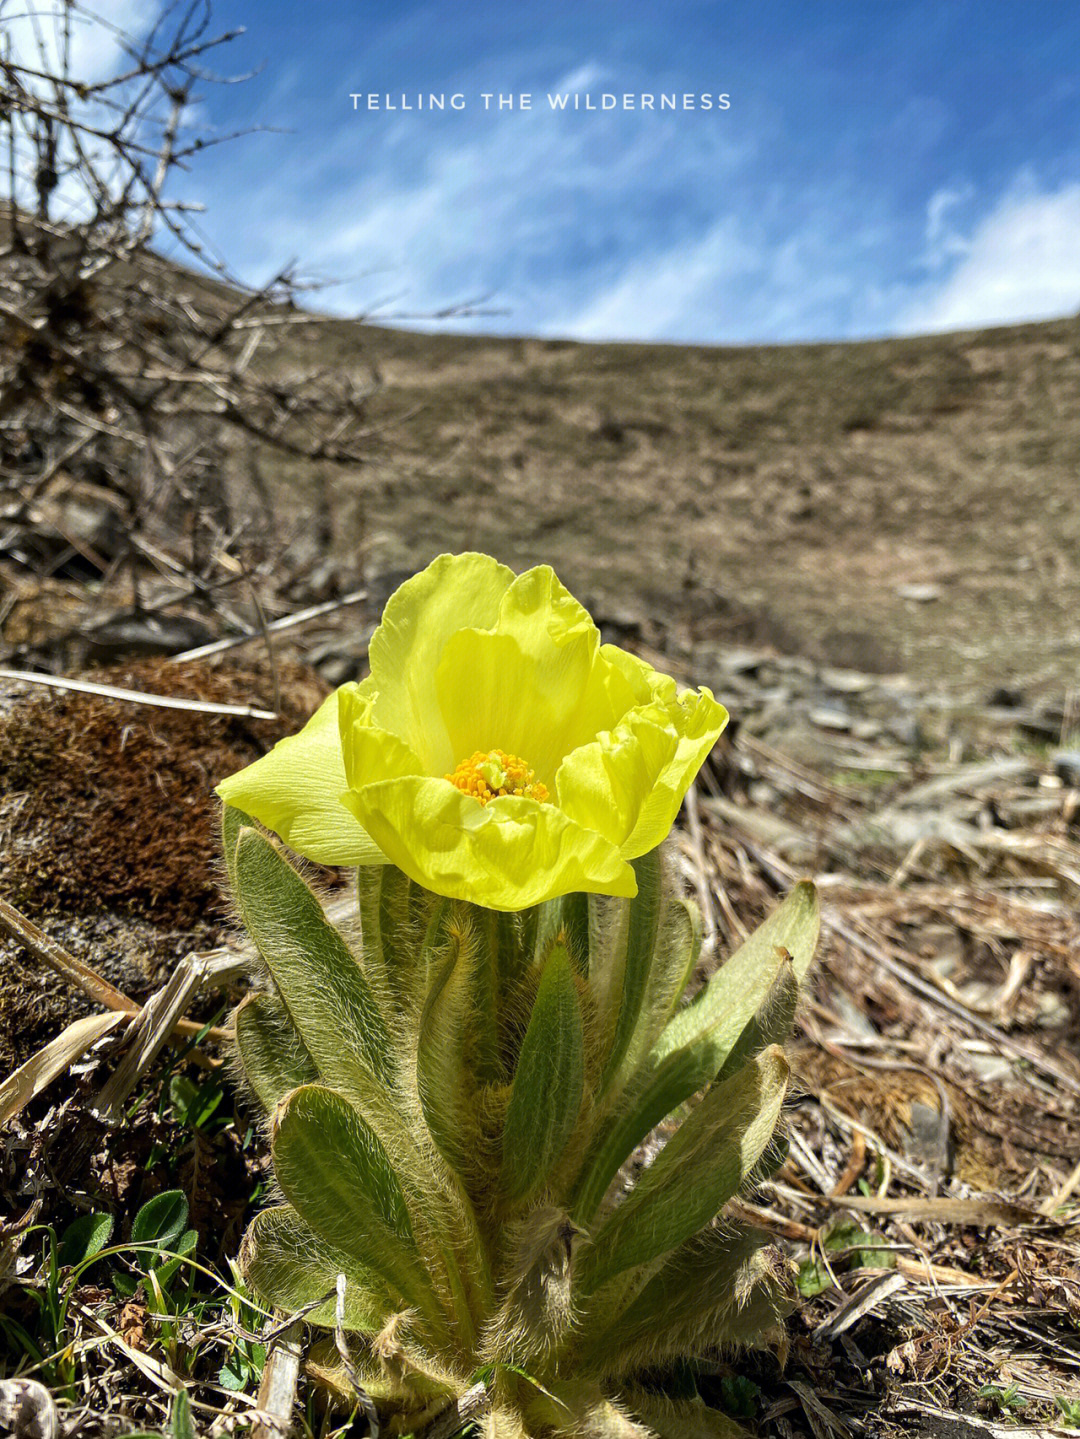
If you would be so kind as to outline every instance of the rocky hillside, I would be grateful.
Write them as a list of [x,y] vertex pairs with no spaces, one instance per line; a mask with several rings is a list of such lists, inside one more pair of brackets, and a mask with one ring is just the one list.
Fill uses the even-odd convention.
[[[830,664],[880,672],[900,671],[981,694],[1011,676],[1058,693],[1076,677],[1080,655],[1080,321],[1066,321],[957,335],[840,345],[728,348],[580,344],[410,334],[337,322],[291,330],[273,362],[285,372],[300,364],[377,368],[383,384],[373,404],[371,464],[333,479],[341,555],[352,565],[359,548],[371,578],[413,568],[445,547],[486,547],[513,565],[551,560],[577,592],[615,620],[686,628],[693,640],[768,644]],[[276,463],[270,479],[291,492],[298,507],[310,499],[311,477]]]

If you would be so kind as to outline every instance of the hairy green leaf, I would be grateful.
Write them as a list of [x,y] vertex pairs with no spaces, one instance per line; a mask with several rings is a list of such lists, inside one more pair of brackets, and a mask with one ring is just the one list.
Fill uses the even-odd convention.
[[275,995],[254,992],[246,997],[236,1012],[235,1025],[237,1044],[245,1074],[261,1104],[269,1113],[293,1089],[319,1078],[314,1062],[299,1036],[283,1004]]
[[231,887],[236,893],[236,851],[240,833],[243,828],[253,827],[254,821],[242,811],[225,803],[222,814],[222,843],[227,872]]
[[271,1305],[291,1313],[320,1299],[324,1301],[304,1316],[307,1323],[333,1327],[335,1320],[337,1275],[345,1273],[345,1325],[350,1331],[377,1333],[394,1308],[382,1278],[313,1232],[290,1206],[284,1205],[268,1209],[255,1216],[244,1237],[240,1256],[241,1270],[255,1291]]
[[746,1439],[746,1434],[737,1422],[720,1411],[708,1407],[700,1397],[686,1400],[668,1400],[664,1396],[636,1388],[627,1395],[626,1402],[634,1416],[647,1425],[649,1432],[659,1439]]
[[620,947],[621,973],[617,981],[617,993],[612,995],[614,1028],[600,1088],[604,1092],[617,1072],[632,1043],[639,1024],[648,990],[663,902],[663,867],[659,851],[654,850],[632,862],[638,886],[638,895],[630,902],[627,916],[625,944]]
[[198,1439],[197,1434],[191,1412],[191,1404],[190,1397],[186,1388],[181,1387],[176,1393],[173,1402],[171,1430],[173,1439]]
[[818,904],[812,885],[802,882],[717,973],[694,1002],[676,1012],[622,1096],[606,1124],[602,1124],[573,1190],[573,1215],[577,1223],[590,1224],[614,1175],[645,1136],[669,1113],[719,1074],[746,1027],[758,1013],[785,961],[791,960],[796,974],[805,973],[816,944],[819,925]]
[[736,1192],[771,1140],[786,1089],[788,1068],[780,1047],[771,1047],[724,1082],[715,1084],[686,1118],[625,1199],[597,1232],[582,1264],[581,1287],[586,1294],[625,1269],[645,1264],[679,1245],[709,1222]]
[[675,895],[663,914],[649,978],[649,987],[643,1012],[649,1016],[650,1024],[641,1036],[646,1049],[651,1047],[676,1009],[702,952],[702,916],[692,900]]
[[502,1188],[509,1199],[520,1202],[539,1188],[565,1147],[577,1123],[584,1086],[584,1042],[582,1016],[570,959],[563,945],[554,946],[545,964],[515,1073],[503,1136]]
[[783,1297],[768,1265],[757,1256],[769,1239],[765,1233],[744,1227],[715,1224],[691,1237],[668,1256],[653,1277],[623,1306],[608,1284],[586,1301],[579,1330],[581,1338],[573,1360],[582,1372],[618,1379],[634,1370],[709,1350],[722,1342],[749,1343],[762,1328],[772,1327],[784,1307]]
[[243,920],[272,975],[296,1029],[324,1079],[362,1102],[372,1097],[371,1078],[384,1084],[392,1079],[395,1070],[386,1023],[357,960],[338,931],[327,920],[317,897],[271,842],[251,829],[242,830],[236,852],[237,887]]
[[333,1090],[312,1084],[294,1091],[278,1114],[272,1145],[275,1173],[284,1194],[306,1225],[332,1246],[351,1256],[355,1263],[380,1275],[409,1304],[415,1305],[428,1319],[439,1319],[436,1301],[415,1244],[410,1216],[399,1180],[378,1137],[347,1101]]
[[421,956],[421,944],[424,932],[423,925],[414,912],[412,900],[415,887],[410,879],[394,865],[385,865],[378,868],[379,883],[378,898],[378,930],[380,938],[382,986],[398,1006],[417,1007],[427,978]]
[[747,1023],[724,1063],[718,1078],[726,1079],[770,1044],[782,1043],[789,1035],[794,1019],[799,997],[799,985],[791,960],[784,959],[770,989],[756,1015]]
[[450,920],[447,926],[448,951],[437,969],[422,1014],[417,1052],[417,1083],[425,1120],[440,1153],[460,1175],[476,1168],[478,1133],[475,1119],[476,1081],[467,1063],[467,1046],[473,1007],[475,970],[478,950],[483,942],[466,912]]
[[693,1002],[677,1012],[660,1037],[654,1050],[658,1060],[690,1042],[719,1021],[731,1047],[764,1002],[784,959],[790,959],[796,979],[802,982],[814,954],[820,927],[819,905],[813,885],[805,881],[797,885],[788,897],[717,971]]

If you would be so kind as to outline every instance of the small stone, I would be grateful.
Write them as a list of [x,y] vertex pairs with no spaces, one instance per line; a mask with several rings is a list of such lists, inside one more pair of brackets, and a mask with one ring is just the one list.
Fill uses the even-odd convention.
[[1012,1061],[1005,1057],[997,1054],[970,1053],[967,1057],[967,1064],[982,1084],[998,1083],[1010,1075],[1013,1067]]
[[336,686],[360,678],[367,655],[368,640],[366,634],[351,639],[337,637],[313,647],[306,656],[308,662],[329,685]]
[[889,736],[907,748],[915,750],[921,748],[924,742],[924,736],[918,720],[915,716],[900,714],[892,717],[886,721],[885,728]]
[[919,1162],[939,1165],[948,1158],[949,1140],[948,1123],[935,1107],[916,1100],[910,1104],[910,1136],[907,1146],[908,1154]]
[[897,587],[896,592],[897,596],[903,599],[919,603],[929,603],[939,599],[942,592],[940,586],[930,583],[913,583]]
[[856,720],[852,727],[852,737],[861,741],[874,741],[882,736],[882,725],[876,721],[869,719]]
[[1054,770],[1059,779],[1065,784],[1071,787],[1080,788],[1080,750],[1060,750],[1055,753],[1053,757]]
[[758,672],[762,665],[769,657],[766,651],[743,649],[741,650],[730,650],[720,656],[719,663],[722,670],[727,674],[752,676]]
[[829,667],[823,669],[820,676],[822,684],[828,689],[837,694],[855,694],[862,693],[874,686],[875,680],[867,674],[854,670]]
[[1022,690],[1015,686],[999,685],[991,693],[987,702],[990,707],[1011,709],[1020,708],[1024,703],[1024,695]]
[[849,732],[852,726],[852,720],[850,715],[845,709],[823,706],[810,710],[808,717],[813,724],[820,728],[836,732]]
[[149,613],[124,612],[115,614],[84,632],[89,658],[98,663],[106,663],[121,659],[179,654],[211,642],[217,637],[206,624],[189,616],[171,616]]

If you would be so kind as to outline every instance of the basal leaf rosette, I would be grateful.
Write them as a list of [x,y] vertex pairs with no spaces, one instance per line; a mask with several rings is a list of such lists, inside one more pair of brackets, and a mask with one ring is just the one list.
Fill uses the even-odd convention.
[[488,555],[442,555],[393,594],[370,643],[370,678],[335,691],[300,732],[218,787],[224,801],[259,821],[307,858],[330,864],[391,863],[432,892],[499,910],[519,910],[572,891],[634,896],[637,883],[630,863],[666,838],[687,788],[727,722],[727,713],[707,689],[680,691],[675,681],[619,647],[603,644],[591,618],[546,565],[517,575]]

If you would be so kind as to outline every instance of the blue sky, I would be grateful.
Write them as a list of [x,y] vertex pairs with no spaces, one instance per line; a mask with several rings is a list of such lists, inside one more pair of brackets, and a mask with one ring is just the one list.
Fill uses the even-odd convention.
[[[215,22],[248,30],[228,51],[229,68],[263,67],[242,87],[203,86],[201,118],[222,131],[240,122],[282,127],[206,153],[186,186],[209,206],[204,227],[238,271],[255,282],[293,256],[310,272],[340,282],[320,297],[320,307],[390,316],[432,311],[480,296],[505,313],[451,323],[454,328],[600,339],[741,342],[842,338],[956,328],[1074,313],[1080,303],[1080,7],[1070,0],[853,0],[624,3],[590,0],[458,5],[216,0]],[[731,108],[660,113],[622,108],[622,95],[728,94]],[[446,93],[447,112],[352,109],[351,94]],[[616,94],[618,110],[552,113],[547,93]],[[483,110],[483,92],[533,95],[530,112]],[[154,0],[108,0],[114,13],[145,17]],[[449,111],[454,93],[465,95],[465,109]]]

